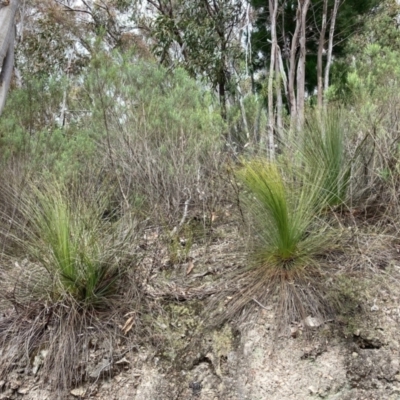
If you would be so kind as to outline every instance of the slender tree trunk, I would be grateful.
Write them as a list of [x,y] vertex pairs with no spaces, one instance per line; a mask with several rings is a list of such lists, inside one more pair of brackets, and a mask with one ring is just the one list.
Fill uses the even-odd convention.
[[15,31],[15,27],[13,30],[13,34],[10,39],[10,44],[7,52],[3,62],[2,68],[0,74],[0,116],[4,108],[7,95],[10,85],[13,71],[14,63],[14,51]]
[[221,47],[220,49],[221,53],[220,64],[218,74],[218,88],[219,96],[221,111],[221,116],[225,121],[227,117],[226,89],[227,79],[225,71],[226,61],[225,57],[226,49],[226,44],[224,36],[222,32],[219,35],[221,42]]
[[[329,37],[328,46],[327,56],[327,60],[325,68],[324,91],[325,92],[326,92],[329,86],[329,79],[330,69],[332,62],[333,41],[336,21],[338,9],[339,8],[340,0],[335,0],[330,23]],[[326,103],[326,98],[325,101]]]
[[322,21],[321,29],[320,34],[318,51],[317,60],[317,71],[318,85],[317,90],[318,104],[318,108],[322,110],[323,102],[323,94],[324,90],[323,77],[323,57],[325,42],[326,28],[327,22],[328,0],[324,0],[323,8]]
[[61,119],[61,128],[65,128],[67,124],[66,113],[67,115],[67,97],[69,85],[70,71],[72,59],[72,56],[70,52],[68,59],[68,61],[66,73],[67,83],[65,87],[63,92],[63,96],[61,112],[60,121]]
[[301,19],[300,20],[301,10],[298,4],[296,15],[296,25],[294,33],[292,38],[290,54],[289,69],[288,91],[289,99],[289,104],[291,119],[291,124],[290,131],[292,132],[296,123],[297,115],[296,90],[295,89],[296,68],[297,62],[297,53],[300,29]]
[[284,93],[288,100],[289,102],[288,91],[288,84],[287,77],[283,62],[281,51],[280,47],[278,45],[277,53],[278,61],[277,59],[278,65],[278,69],[281,80],[283,87]]
[[239,104],[241,112],[243,125],[246,135],[247,141],[251,141],[250,137],[250,133],[247,120],[246,112],[244,104],[242,91],[240,87],[239,81],[239,77],[233,65],[232,64],[231,68],[235,75],[236,79],[238,83],[236,85],[236,89],[239,96]]
[[281,58],[280,49],[277,45],[277,56],[275,72],[276,74],[276,128],[278,139],[281,137],[283,130],[282,112],[283,108],[282,89],[282,85],[283,77],[281,74],[280,66]]
[[218,88],[219,98],[220,103],[221,115],[224,120],[226,120],[227,116],[226,98],[225,81],[224,75],[222,72],[219,78]]
[[278,5],[278,0],[269,0],[269,12],[271,20],[270,22],[271,36],[272,45],[271,46],[271,50],[270,65],[268,83],[268,143],[269,155],[271,159],[275,159],[275,142],[274,138],[275,128],[274,101],[273,85],[274,81],[277,50],[277,43],[276,24]]
[[253,137],[254,135],[254,144],[258,144],[260,141],[260,125],[263,106],[262,102],[258,97],[256,93],[257,105],[257,112],[255,121],[254,126]]
[[0,65],[1,69],[0,76],[0,116],[4,108],[8,91],[11,81],[14,63],[14,55],[15,35],[16,31],[15,24],[15,16],[18,5],[18,0],[10,0],[8,5],[0,6]]
[[302,130],[304,119],[305,90],[305,72],[306,50],[306,18],[310,2],[310,0],[299,0],[299,7],[301,7],[301,24],[300,35],[299,39],[300,51],[298,63],[297,68],[297,122],[296,126],[298,131]]

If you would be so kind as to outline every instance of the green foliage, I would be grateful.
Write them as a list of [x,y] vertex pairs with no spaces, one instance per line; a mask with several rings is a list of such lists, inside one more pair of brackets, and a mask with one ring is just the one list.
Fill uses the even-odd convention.
[[173,73],[152,63],[140,61],[132,62],[132,56],[114,54],[114,58],[103,55],[94,60],[86,82],[86,91],[94,108],[88,123],[93,131],[99,133],[102,138],[100,142],[102,158],[106,168],[119,182],[124,199],[131,204],[140,202],[146,215],[151,215],[163,224],[175,223],[181,219],[186,206],[191,208],[196,207],[200,210],[208,209],[214,200],[215,188],[212,183],[222,159],[222,138],[226,127],[211,97],[196,84],[183,69],[176,69]]
[[93,156],[96,148],[95,141],[99,136],[95,132],[91,132],[83,125],[81,116],[68,119],[68,124],[63,127],[60,120],[63,97],[63,92],[69,95],[69,107],[75,107],[80,99],[74,98],[74,86],[69,90],[69,85],[65,80],[48,77],[32,77],[27,79],[23,87],[15,89],[10,93],[5,110],[0,121],[0,150],[3,165],[15,160],[24,160],[27,164],[27,168],[32,171],[45,169],[53,172],[59,177],[69,177],[81,169]]
[[336,70],[330,94],[330,98],[347,105],[343,108],[342,116],[353,135],[350,141],[352,147],[356,148],[363,141],[362,147],[359,151],[359,157],[363,167],[359,169],[358,177],[351,176],[352,185],[355,180],[357,186],[374,197],[376,193],[380,191],[380,196],[387,196],[397,203],[394,193],[396,189],[392,186],[397,184],[398,178],[398,136],[394,127],[398,125],[399,87],[400,62],[397,20],[400,10],[399,6],[395,1],[389,0],[381,3],[371,14],[366,22],[366,29],[354,36],[346,48],[347,58],[342,60],[340,69]]
[[227,60],[235,63],[241,56],[240,42],[233,40],[232,29],[240,24],[244,11],[244,4],[239,1],[220,1],[216,3],[206,3],[196,0],[188,2],[179,0],[171,6],[157,8],[159,13],[152,26],[153,34],[156,41],[154,52],[160,58],[161,62],[169,61],[171,48],[175,42],[182,47],[182,54],[179,64],[187,70],[192,77],[198,77],[205,76],[210,83],[215,87],[219,84],[227,84],[229,79],[227,72]]
[[[327,201],[326,194],[322,191],[317,176],[312,183],[307,179],[283,157],[278,164],[255,158],[242,164],[236,172],[237,177],[244,185],[243,204],[244,215],[250,216],[248,229],[249,263],[233,272],[232,280],[237,284],[232,291],[232,298],[215,317],[218,322],[241,315],[245,318],[249,315],[248,308],[257,304],[276,306],[277,332],[288,329],[289,322],[302,320],[309,315],[324,318],[334,312],[325,295],[326,271],[321,255],[326,254],[336,246],[339,236],[335,237],[329,223],[323,220],[321,211]],[[318,174],[319,178],[323,179],[323,174]]]
[[40,183],[40,189],[33,185],[23,192],[20,200],[14,197],[18,211],[24,224],[16,224],[12,239],[23,251],[29,260],[28,266],[40,266],[44,270],[35,279],[48,281],[48,287],[44,288],[42,293],[29,293],[27,301],[33,301],[32,297],[47,298],[52,302],[73,300],[83,307],[105,308],[117,291],[118,281],[124,273],[125,263],[128,255],[132,257],[130,263],[134,261],[131,247],[136,235],[133,227],[128,225],[122,226],[122,221],[112,223],[103,218],[105,197],[106,193],[100,191],[95,198],[86,199],[86,194],[76,192],[50,179],[47,183]]
[[[34,171],[46,170],[60,179],[73,179],[74,174],[88,165],[104,165],[107,170],[117,175],[130,203],[136,205],[164,204],[167,212],[182,213],[182,204],[189,198],[200,195],[200,179],[208,168],[217,165],[225,126],[210,95],[203,90],[181,69],[171,72],[150,62],[138,61],[135,54],[120,54],[115,52],[111,54],[99,53],[93,58],[89,68],[79,77],[71,77],[69,81],[42,77],[28,79],[22,87],[12,91],[4,114],[0,122],[2,162],[7,163],[13,160],[25,160],[27,169]],[[67,113],[64,126],[61,120],[64,95],[66,96]]]
[[325,200],[318,184],[314,181],[313,185],[304,184],[299,187],[296,182],[285,179],[275,164],[260,160],[254,160],[245,163],[243,167],[236,172],[238,177],[249,191],[249,197],[244,201],[253,217],[256,238],[255,259],[257,268],[264,268],[271,271],[269,278],[273,279],[275,275],[284,276],[288,279],[294,279],[297,274],[308,274],[302,270],[309,264],[313,264],[313,257],[324,248],[324,244],[328,236],[326,232],[322,233],[317,227],[316,223],[321,207]]
[[400,7],[395,0],[386,0],[381,2],[365,20],[365,27],[354,35],[347,43],[344,49],[342,58],[333,67],[332,87],[330,97],[337,100],[343,101],[350,105],[354,105],[354,102],[361,102],[365,103],[371,100],[370,97],[383,98],[387,97],[387,85],[394,86],[398,80],[399,68],[398,52],[400,45],[398,30],[398,16],[400,12]]
[[56,126],[56,122],[62,97],[62,92],[66,83],[59,79],[52,79],[48,77],[35,78],[27,78],[22,88],[15,88],[10,92],[5,110],[0,121],[0,129],[2,146],[6,146],[14,153],[22,150],[27,146],[29,139],[45,131],[49,132]]
[[71,36],[66,34],[65,29],[57,20],[51,12],[47,13],[46,12],[41,15],[38,12],[34,30],[28,24],[28,29],[24,29],[24,40],[21,41],[16,48],[17,52],[16,57],[19,68],[25,72],[31,77],[45,77],[51,74],[56,74],[68,67],[68,58],[67,54],[74,48],[74,41]]
[[319,184],[325,197],[326,205],[331,206],[336,206],[341,204],[347,200],[348,189],[350,182],[353,160],[347,150],[346,145],[348,139],[346,136],[346,128],[343,120],[343,116],[340,110],[329,110],[328,112],[309,115],[306,121],[305,128],[303,132],[301,152],[305,170],[309,180],[313,182],[315,177],[319,177]]
[[[338,12],[335,30],[335,41],[332,53],[336,59],[345,52],[346,45],[350,39],[363,25],[367,14],[381,2],[378,0],[354,0],[350,2],[341,2]],[[254,70],[265,69],[269,64],[271,49],[271,39],[269,9],[264,0],[252,0],[251,3],[257,12],[257,18],[255,22],[255,28],[251,34]],[[313,92],[317,85],[317,57],[319,38],[322,22],[323,1],[311,0],[307,19],[306,40],[307,53],[306,64],[306,88],[309,93]],[[284,56],[288,57],[290,45],[286,40],[293,37],[296,25],[298,1],[293,0],[278,2],[277,32],[278,44],[282,50]],[[328,43],[329,31],[329,17],[332,12],[334,1],[328,0],[328,29],[326,30],[325,43]]]

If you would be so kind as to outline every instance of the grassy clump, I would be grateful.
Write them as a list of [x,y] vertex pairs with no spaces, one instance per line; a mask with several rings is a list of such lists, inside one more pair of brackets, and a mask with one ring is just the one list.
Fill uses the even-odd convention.
[[103,307],[115,292],[117,281],[124,272],[121,262],[132,251],[128,247],[135,235],[133,227],[124,226],[124,231],[117,223],[113,223],[102,217],[105,208],[103,194],[97,194],[97,199],[87,200],[80,193],[71,193],[64,187],[58,183],[41,185],[41,189],[33,187],[26,193],[22,195],[19,205],[19,209],[27,225],[17,227],[20,235],[15,235],[13,239],[19,244],[25,255],[29,260],[41,266],[51,278],[51,284],[47,291],[48,296],[53,302],[68,296],[81,306],[99,308]]
[[237,177],[246,189],[243,199],[244,207],[250,217],[250,258],[246,267],[234,279],[240,283],[240,291],[229,304],[228,314],[240,312],[248,303],[264,303],[278,296],[280,308],[278,315],[280,327],[287,326],[287,322],[302,319],[308,315],[323,316],[331,310],[324,298],[324,293],[321,286],[323,271],[319,258],[332,247],[332,237],[327,223],[321,220],[321,211],[327,203],[328,196],[319,183],[324,178],[323,174],[315,176],[311,185],[306,178],[302,181],[300,176],[282,172],[277,164],[259,159],[252,159],[237,170]]
[[[45,184],[42,179],[38,185],[30,184],[20,193],[8,193],[8,198],[13,204],[14,215],[11,228],[2,233],[8,237],[3,259],[2,278],[2,298],[13,305],[14,311],[10,310],[1,322],[0,341],[4,350],[1,359],[2,370],[6,373],[14,364],[23,365],[30,370],[33,358],[44,349],[48,352],[42,364],[43,373],[50,377],[54,390],[62,391],[86,378],[84,370],[77,370],[75,363],[88,357],[90,337],[106,337],[112,354],[112,345],[122,333],[118,331],[118,315],[139,307],[135,278],[135,267],[137,259],[135,255],[137,230],[133,218],[106,219],[104,215],[107,199],[107,192],[89,185],[85,191],[77,182],[69,187],[49,179]],[[3,215],[4,220],[12,217]],[[129,280],[129,287],[123,284]],[[114,324],[110,323],[117,318]]]
[[305,168],[310,180],[314,180],[316,174],[322,177],[319,183],[322,189],[326,194],[325,200],[328,206],[337,206],[343,204],[347,199],[350,182],[353,161],[346,148],[346,132],[345,127],[340,110],[331,110],[325,113],[321,112],[317,114],[309,116],[306,121],[306,127],[303,133],[302,158]]
[[279,270],[292,271],[295,265],[310,261],[314,253],[321,248],[321,237],[307,234],[321,206],[318,202],[321,191],[319,187],[306,185],[297,190],[286,183],[276,164],[259,160],[254,160],[247,163],[237,173],[238,178],[242,181],[252,197],[246,199],[245,203],[253,215],[257,228],[257,236],[261,246],[257,251],[257,258],[270,265],[279,265]]

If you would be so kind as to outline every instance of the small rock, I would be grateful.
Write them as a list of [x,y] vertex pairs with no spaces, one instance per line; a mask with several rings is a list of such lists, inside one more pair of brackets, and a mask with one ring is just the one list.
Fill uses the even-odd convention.
[[312,393],[313,395],[318,393],[318,391],[314,388],[316,387],[310,386],[308,389],[311,395]]
[[304,326],[308,327],[309,328],[317,328],[322,325],[322,321],[318,318],[313,317],[311,316],[307,316],[303,321]]
[[354,331],[354,336],[355,336],[359,337],[361,333],[360,329],[358,329]]
[[395,380],[399,382],[400,382],[400,374],[396,374],[394,377]]
[[73,389],[70,393],[75,397],[76,397],[80,398],[84,396],[86,392],[86,389],[82,387],[80,387]]
[[189,383],[189,388],[191,388],[193,393],[193,395],[197,395],[201,392],[202,388],[202,386],[201,382],[194,381]]
[[293,338],[297,338],[299,333],[299,331],[298,327],[292,327],[290,328],[291,332],[291,337]]
[[89,373],[90,378],[94,379],[98,379],[101,374],[111,371],[111,364],[109,360],[104,358],[101,361],[96,367],[92,369]]
[[41,359],[40,355],[36,355],[34,358],[33,362],[32,373],[35,376],[37,373],[39,369],[42,364],[42,357]]
[[2,389],[4,387],[5,383],[4,379],[3,381],[2,379],[0,382],[0,389]]
[[18,394],[24,395],[28,393],[30,389],[29,387],[22,387],[18,389]]
[[17,390],[22,384],[22,382],[18,380],[12,380],[10,383],[10,389],[15,390]]
[[243,347],[243,352],[244,356],[249,356],[252,352],[253,348],[253,344],[250,340],[249,342],[245,343]]
[[370,310],[373,312],[375,311],[379,311],[379,307],[375,304],[375,301],[374,303]]
[[353,358],[357,358],[358,357],[358,353],[354,352],[353,351],[352,356]]
[[45,349],[46,350],[41,350],[40,353],[40,357],[41,355],[42,359],[45,359],[47,356],[49,352],[49,350]]

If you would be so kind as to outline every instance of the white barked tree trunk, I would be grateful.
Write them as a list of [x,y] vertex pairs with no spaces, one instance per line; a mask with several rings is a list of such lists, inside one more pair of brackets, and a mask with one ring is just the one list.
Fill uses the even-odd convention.
[[14,52],[16,28],[15,25],[15,17],[19,0],[0,0],[0,66],[1,70],[0,75],[0,116],[4,108],[8,91],[9,89],[13,71],[14,63]]

